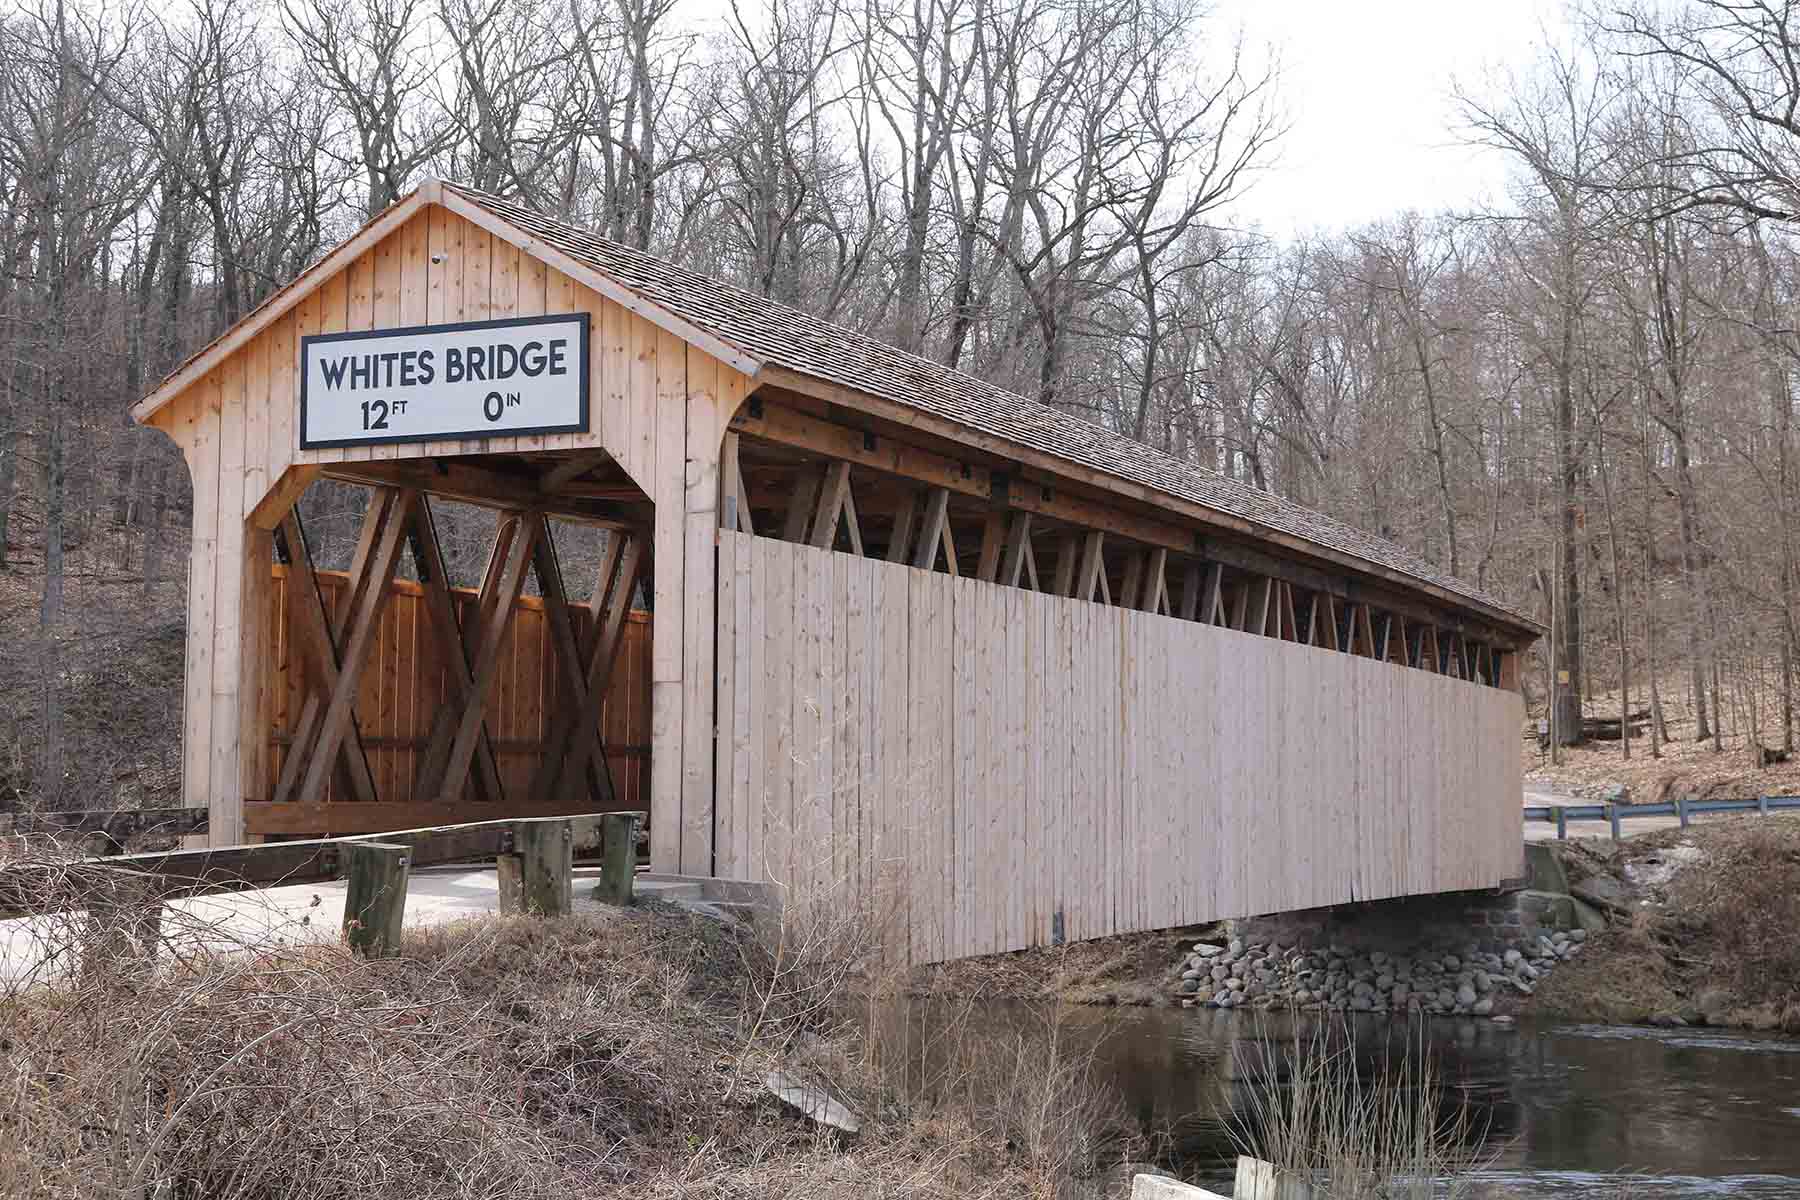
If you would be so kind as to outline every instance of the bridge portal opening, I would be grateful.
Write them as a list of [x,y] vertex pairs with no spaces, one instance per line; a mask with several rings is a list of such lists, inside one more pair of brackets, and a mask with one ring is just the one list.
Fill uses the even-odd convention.
[[649,810],[652,504],[609,453],[589,450],[482,454],[332,464],[321,471],[271,531],[268,587],[243,673],[254,685],[256,707],[242,812],[246,837],[330,836],[504,817]]

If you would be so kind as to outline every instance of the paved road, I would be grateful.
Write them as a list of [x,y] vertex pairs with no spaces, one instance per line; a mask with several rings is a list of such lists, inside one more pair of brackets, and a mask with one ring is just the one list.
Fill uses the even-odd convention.
[[[173,901],[167,907],[162,933],[175,945],[203,945],[219,948],[267,946],[339,937],[348,887],[342,880],[214,894]],[[437,924],[498,911],[498,881],[493,868],[450,867],[421,869],[410,876],[405,917],[406,925]],[[78,913],[63,916],[0,920],[0,985],[15,984],[67,964],[44,961],[48,949],[68,945],[72,920],[80,920]],[[576,912],[619,912],[590,898],[599,868],[576,868],[573,892]]]

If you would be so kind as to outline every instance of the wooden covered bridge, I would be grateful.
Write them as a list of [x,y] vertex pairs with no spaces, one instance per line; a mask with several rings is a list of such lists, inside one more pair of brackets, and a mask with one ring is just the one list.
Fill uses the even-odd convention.
[[[1384,541],[1007,392],[493,197],[428,180],[182,366],[133,410],[183,447],[194,481],[184,738],[186,802],[208,807],[212,842],[367,832],[505,816],[647,808],[658,870],[898,895],[916,959],[943,958],[1257,912],[1495,884],[1520,868],[1518,652],[1540,633],[1532,621]],[[322,478],[369,489],[359,541],[343,573],[316,564],[295,503]],[[434,498],[498,510],[487,571],[466,581],[449,578]],[[599,526],[594,560],[566,572],[555,530]]]

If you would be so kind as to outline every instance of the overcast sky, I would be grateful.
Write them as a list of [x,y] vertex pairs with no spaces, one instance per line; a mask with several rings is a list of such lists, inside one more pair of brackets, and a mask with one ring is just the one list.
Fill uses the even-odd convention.
[[1249,47],[1273,46],[1281,57],[1281,95],[1292,126],[1274,167],[1263,173],[1233,214],[1239,222],[1260,221],[1266,231],[1279,236],[1364,223],[1410,207],[1426,212],[1503,196],[1504,164],[1495,156],[1458,145],[1449,91],[1453,78],[1479,88],[1495,66],[1525,70],[1547,27],[1554,39],[1565,29],[1561,0],[1214,0],[1218,32],[1241,26]]

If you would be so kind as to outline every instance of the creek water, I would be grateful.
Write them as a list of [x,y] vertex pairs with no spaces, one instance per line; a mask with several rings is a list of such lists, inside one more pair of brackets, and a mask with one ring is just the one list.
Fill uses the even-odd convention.
[[[1359,1063],[1372,1075],[1384,1056],[1426,1049],[1445,1105],[1462,1104],[1486,1134],[1487,1178],[1508,1196],[1536,1198],[1614,1195],[1619,1177],[1628,1177],[1630,1200],[1671,1200],[1701,1197],[1800,1198],[1800,1041],[1732,1031],[1538,1023],[1506,1028],[1484,1021],[1399,1022],[1364,1017],[1351,1027]],[[1168,1156],[1209,1187],[1227,1183],[1233,1154],[1227,1123],[1247,1105],[1246,1066],[1259,1041],[1286,1049],[1294,1034],[1288,1022],[1218,1009],[1062,1009],[1064,1021],[1098,1043],[1097,1071],[1116,1088],[1147,1132],[1162,1135]],[[1022,1018],[1016,1011],[992,1016],[1008,1023]]]

